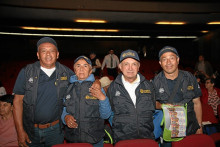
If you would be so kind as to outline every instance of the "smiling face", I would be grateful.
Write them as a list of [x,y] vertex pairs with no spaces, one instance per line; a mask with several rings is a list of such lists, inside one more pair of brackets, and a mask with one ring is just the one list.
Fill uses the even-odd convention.
[[163,54],[160,58],[159,64],[160,64],[164,71],[165,75],[168,74],[168,75],[171,74],[178,74],[178,70],[179,58],[175,53],[171,52],[167,52]]
[[90,64],[89,64],[83,59],[79,59],[74,65],[74,71],[78,79],[79,80],[83,80],[87,79],[92,72],[92,68]]
[[119,65],[119,67],[123,74],[126,81],[130,82],[134,82],[132,81],[136,80],[138,71],[139,71],[140,63],[136,60],[132,58],[126,58],[128,59],[124,59]]
[[56,60],[58,59],[59,55],[59,53],[55,45],[54,45],[50,43],[42,43],[39,47],[38,49],[37,56],[39,60],[42,67],[49,69],[55,67]]
[[7,102],[0,101],[0,115],[1,117],[8,118],[9,116],[13,116],[12,115],[13,105],[12,107],[11,103],[7,103]]

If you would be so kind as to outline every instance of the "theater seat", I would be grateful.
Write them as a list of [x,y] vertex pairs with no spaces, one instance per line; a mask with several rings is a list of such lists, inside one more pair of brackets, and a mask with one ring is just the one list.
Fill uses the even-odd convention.
[[60,144],[54,145],[51,147],[92,147],[94,146],[88,143],[67,143],[65,144]]
[[214,141],[216,145],[216,147],[220,145],[220,132],[212,134],[210,136]]
[[172,147],[215,147],[215,145],[214,141],[210,136],[203,134],[195,134],[188,136],[183,139],[183,140],[175,142],[172,142]]
[[159,147],[158,143],[153,140],[149,139],[135,139],[131,140],[123,140],[116,143],[114,147]]
[[102,147],[113,147],[113,145],[111,144],[104,143],[104,146]]

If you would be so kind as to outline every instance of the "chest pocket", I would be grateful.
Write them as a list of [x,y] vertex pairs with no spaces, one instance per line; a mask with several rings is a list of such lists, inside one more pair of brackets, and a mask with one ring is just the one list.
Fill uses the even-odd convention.
[[154,108],[155,104],[153,104],[153,100],[152,95],[151,93],[142,93],[141,95],[140,93],[140,98],[141,99],[137,100],[138,105],[138,109],[140,109],[140,111],[144,113],[145,111],[152,110],[152,111],[156,109]]
[[120,96],[117,96],[113,97],[114,112],[116,114],[114,115],[121,114],[119,115],[124,114],[129,114],[129,110],[131,110],[130,108],[134,107],[134,106],[133,102],[128,100],[128,98]]
[[185,88],[184,86],[183,92],[183,96],[185,100],[186,98],[186,102],[185,103],[189,102],[191,100],[193,100],[191,99],[195,97],[194,87],[192,83],[191,85],[190,82]]
[[86,99],[85,102],[85,112],[84,110],[85,114],[85,117],[93,117],[91,118],[98,117],[96,118],[100,117],[99,108],[99,100],[97,99]]

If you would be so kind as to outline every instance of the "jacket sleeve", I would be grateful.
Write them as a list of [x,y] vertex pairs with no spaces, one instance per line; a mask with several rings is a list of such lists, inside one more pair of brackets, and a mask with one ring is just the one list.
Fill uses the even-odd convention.
[[[106,95],[106,99],[104,100],[100,100],[99,103],[99,107],[100,117],[103,119],[108,119],[110,116],[112,112],[108,97]],[[105,95],[105,93],[102,87],[102,91]]]

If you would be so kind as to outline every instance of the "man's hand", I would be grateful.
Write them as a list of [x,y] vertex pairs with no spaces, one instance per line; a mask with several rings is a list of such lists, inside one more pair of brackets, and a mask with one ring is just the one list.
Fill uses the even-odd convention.
[[105,100],[106,97],[101,90],[101,88],[92,87],[88,90],[90,90],[90,94],[95,97],[99,99],[100,100]]
[[202,126],[201,128],[197,130],[196,134],[203,134],[203,131]]
[[102,89],[101,88],[101,83],[97,78],[91,87],[92,88]]
[[65,121],[68,127],[71,128],[77,128],[78,127],[78,123],[77,125],[75,118],[71,115],[66,115],[65,117]]
[[28,144],[27,146],[26,142],[31,143],[31,142],[26,132],[24,130],[20,132],[18,132],[18,143],[19,147],[28,147]]

